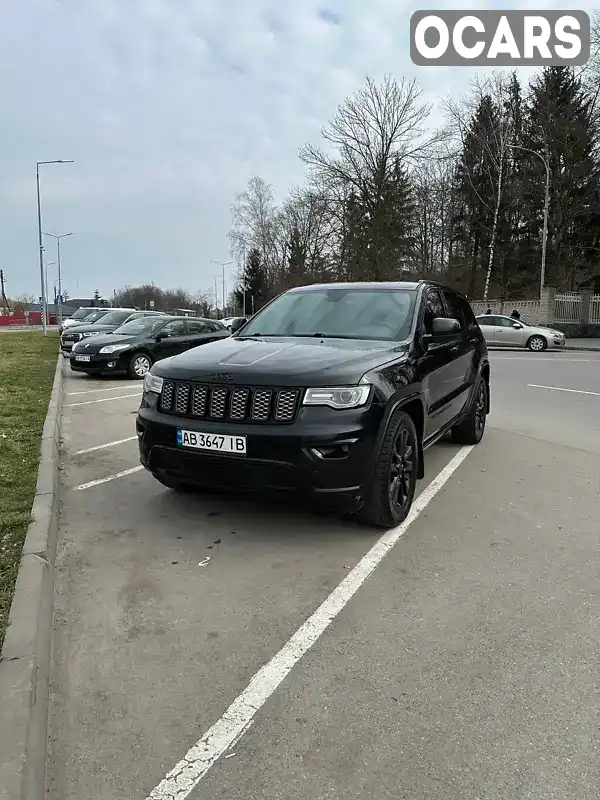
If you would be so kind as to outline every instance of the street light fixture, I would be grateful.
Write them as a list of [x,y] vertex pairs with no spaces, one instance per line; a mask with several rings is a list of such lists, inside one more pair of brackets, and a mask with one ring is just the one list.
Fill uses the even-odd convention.
[[235,263],[232,261],[226,262],[222,262],[211,260],[211,264],[212,263],[222,266],[222,281],[223,303],[223,317],[225,317],[225,302],[226,304],[225,295],[225,266]]
[[36,162],[37,209],[38,219],[39,265],[40,263],[40,274],[42,306],[42,319],[43,335],[47,336],[47,316],[46,293],[46,286],[43,257],[42,222],[40,188],[40,176],[39,169],[41,165],[73,163],[73,160],[51,160],[49,161],[40,161]]
[[550,194],[549,190],[550,182],[550,168],[547,144],[545,141],[544,154],[530,148],[519,145],[506,145],[511,149],[519,149],[533,154],[539,158],[544,165],[546,174],[543,219],[543,232],[540,283],[540,302],[542,297],[545,281],[547,241],[548,233],[548,223]]
[[71,232],[59,235],[44,232],[44,235],[49,236],[57,240],[57,255],[58,275],[58,322],[60,326],[62,323],[62,294],[61,271],[60,241],[63,238],[73,235],[73,232]]

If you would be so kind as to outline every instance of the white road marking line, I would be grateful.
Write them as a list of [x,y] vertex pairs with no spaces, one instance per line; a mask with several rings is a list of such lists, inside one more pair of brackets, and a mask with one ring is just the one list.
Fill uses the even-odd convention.
[[133,389],[136,388],[142,389],[141,384],[133,384],[131,385],[119,385],[115,386],[82,391],[74,392],[69,392],[68,395],[73,396],[82,395],[92,393],[112,391]]
[[461,449],[416,499],[408,516],[402,524],[386,532],[274,657],[255,674],[246,688],[232,703],[222,716],[187,753],[184,757],[150,794],[145,800],[185,800],[216,761],[233,746],[253,721],[254,717],[308,650],[312,647],[409,527],[442,488],[472,450],[472,445]]
[[527,386],[531,388],[535,388],[565,392],[582,394],[587,395],[600,396],[600,392],[589,391],[572,389],[568,388],[547,386],[541,385],[527,384]]
[[[489,353],[495,360],[504,360],[513,361],[518,360],[531,361],[536,360],[549,361],[556,361],[556,358],[552,357],[539,357],[517,356],[513,357],[501,356],[496,357],[494,353]],[[561,358],[560,361],[579,362],[599,361],[600,359],[594,358]]]
[[104,449],[131,441],[135,440],[139,437],[135,436],[131,436],[126,438],[91,447],[76,452],[75,455],[81,455],[93,452]]
[[119,399],[123,399],[131,397],[139,397],[139,392],[134,394],[121,395],[115,397],[103,398],[94,400],[79,402],[67,404],[67,407],[75,407],[104,402],[110,401],[114,401]]
[[91,481],[72,488],[75,491],[79,491],[94,487],[129,475],[144,469],[141,465],[123,471],[107,477]]

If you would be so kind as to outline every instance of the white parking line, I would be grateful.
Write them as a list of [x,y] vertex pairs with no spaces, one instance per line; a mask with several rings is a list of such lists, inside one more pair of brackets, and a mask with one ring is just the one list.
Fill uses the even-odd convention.
[[126,398],[133,397],[139,397],[139,392],[134,394],[121,395],[115,397],[103,398],[94,400],[79,402],[67,404],[67,407],[75,407],[104,402],[113,401]]
[[95,389],[68,393],[69,396],[75,396],[93,393],[121,390],[125,390],[137,388],[141,389],[142,388],[141,384],[133,384],[131,385],[120,385]]
[[[550,361],[556,361],[556,357],[539,357],[517,356],[513,357],[501,356],[497,357],[493,352],[489,354],[496,360],[494,361],[503,360],[513,361],[518,360],[531,361],[535,360]],[[567,361],[570,362],[583,362],[600,361],[600,359],[594,358],[561,358],[560,361],[563,362]]]
[[472,446],[465,446],[457,453],[448,464],[416,499],[408,516],[403,523],[383,534],[369,551],[274,657],[256,673],[244,691],[236,698],[223,715],[186,754],[183,758],[150,794],[145,800],[184,800],[218,759],[246,732],[256,714],[272,695],[302,657],[316,642],[418,516],[428,505],[472,450]]
[[600,392],[589,391],[572,389],[568,388],[547,386],[542,385],[526,384],[530,388],[534,388],[550,390],[582,394],[587,395],[600,396]]
[[143,469],[143,466],[140,465],[104,478],[91,481],[72,488],[75,491],[79,491],[94,487],[132,474]]
[[114,446],[132,441],[137,439],[137,436],[132,436],[126,438],[91,447],[76,452],[75,455],[81,455],[89,453],[108,448]]

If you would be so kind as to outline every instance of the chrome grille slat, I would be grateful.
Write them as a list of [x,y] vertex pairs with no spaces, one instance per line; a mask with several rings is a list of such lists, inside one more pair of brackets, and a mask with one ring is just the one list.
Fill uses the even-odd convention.
[[227,401],[228,389],[224,387],[216,387],[211,389],[210,395],[209,414],[211,418],[220,419],[225,416],[226,406]]
[[210,421],[241,422],[260,424],[288,424],[294,421],[299,405],[301,390],[294,388],[255,388],[235,386],[220,386],[190,383],[183,381],[164,380],[159,403],[159,410],[164,413],[192,419],[206,419]]
[[195,386],[193,390],[192,411],[193,416],[203,417],[206,413],[208,390],[206,386]]
[[273,394],[271,390],[259,390],[254,393],[251,409],[251,419],[259,421],[266,421],[269,416],[271,406],[272,394]]
[[248,389],[235,389],[231,391],[230,404],[230,417],[235,420],[245,420],[247,413],[248,400],[250,393]]
[[175,394],[175,409],[178,414],[182,415],[186,415],[188,408],[190,396],[190,388],[189,384],[181,383],[177,383]]
[[275,420],[282,422],[289,422],[294,416],[298,392],[295,390],[283,390],[278,392],[275,407]]
[[161,400],[160,405],[162,410],[166,411],[170,411],[173,405],[174,391],[174,384],[170,381],[164,381],[161,396]]

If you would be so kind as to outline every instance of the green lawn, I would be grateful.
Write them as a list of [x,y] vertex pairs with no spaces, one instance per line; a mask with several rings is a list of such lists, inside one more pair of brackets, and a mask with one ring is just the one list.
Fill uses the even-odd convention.
[[40,451],[40,440],[50,397],[58,352],[58,334],[52,333],[45,338],[41,332],[0,333],[0,649],[3,642],[23,544],[31,516],[31,508],[35,492]]

